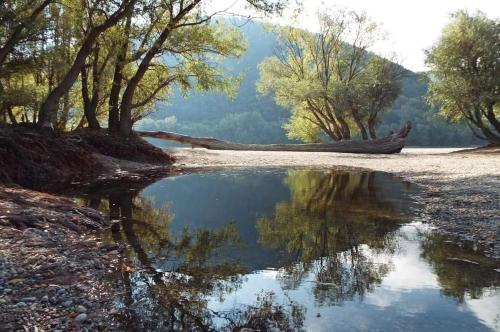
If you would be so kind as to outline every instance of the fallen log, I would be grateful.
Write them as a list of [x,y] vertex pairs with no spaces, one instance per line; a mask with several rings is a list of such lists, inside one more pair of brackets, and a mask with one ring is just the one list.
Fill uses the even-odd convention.
[[174,141],[195,147],[200,147],[212,150],[228,150],[251,151],[286,151],[309,152],[330,152],[353,153],[380,154],[388,154],[399,153],[404,146],[407,137],[411,129],[411,123],[407,122],[399,132],[390,134],[383,138],[367,141],[353,141],[349,140],[330,143],[287,144],[245,144],[232,142],[205,137],[193,137],[172,132],[154,131],[138,131],[137,134],[143,137],[147,137],[166,140]]

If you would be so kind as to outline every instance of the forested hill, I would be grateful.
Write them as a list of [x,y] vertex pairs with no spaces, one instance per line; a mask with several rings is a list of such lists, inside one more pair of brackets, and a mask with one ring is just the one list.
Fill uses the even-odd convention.
[[[219,93],[204,94],[193,92],[185,99],[180,93],[173,94],[167,103],[158,103],[158,111],[136,125],[142,130],[158,130],[173,131],[194,136],[209,136],[244,143],[290,143],[282,126],[289,119],[290,111],[277,106],[271,96],[262,96],[257,93],[255,84],[259,76],[258,64],[266,57],[273,55],[275,36],[258,23],[249,22],[240,27],[249,45],[246,53],[236,61],[232,60],[223,63],[237,74],[244,73],[238,94],[235,100],[230,100]],[[409,72],[404,81],[402,93],[390,111],[386,113],[378,130],[381,135],[385,135],[391,130],[398,130],[407,119],[413,122],[413,129],[409,139],[409,145],[418,146],[466,146],[480,143],[464,125],[449,124],[436,114],[437,110],[430,107],[425,103],[426,84],[420,81],[416,73]]]

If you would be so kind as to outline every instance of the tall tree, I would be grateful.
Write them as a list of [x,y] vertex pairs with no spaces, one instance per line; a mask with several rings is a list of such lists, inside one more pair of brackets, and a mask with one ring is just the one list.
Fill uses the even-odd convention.
[[441,38],[427,53],[427,63],[430,67],[429,102],[440,107],[440,113],[450,120],[455,121],[465,120],[475,135],[492,143],[500,144],[500,65],[500,21],[496,19],[489,19],[483,12],[477,12],[472,15],[465,11],[458,11],[452,15],[452,20],[443,30]]
[[353,12],[338,11],[335,15],[319,14],[320,32],[315,34],[289,27],[279,29],[280,44],[276,55],[267,59],[260,65],[261,77],[257,88],[263,94],[272,93],[279,105],[292,109],[292,116],[286,128],[290,138],[297,138],[308,141],[319,141],[321,131],[335,141],[350,139],[352,131],[357,131],[364,140],[368,139],[368,126],[372,138],[376,138],[375,129],[377,116],[383,111],[387,109],[400,92],[399,78],[397,67],[387,66],[388,61],[368,52],[368,48],[381,37],[376,25],[366,15]]
[[[133,109],[142,107],[152,101],[174,82],[179,82],[185,86],[191,86],[194,78],[202,89],[207,90],[220,85],[226,85],[218,72],[210,65],[206,55],[211,53],[227,56],[234,56],[241,52],[241,47],[235,44],[233,40],[226,38],[227,45],[222,42],[223,36],[209,26],[211,19],[219,12],[209,12],[201,6],[202,2],[209,3],[209,1],[195,0],[187,1],[171,0],[157,6],[148,19],[150,21],[144,32],[143,39],[135,53],[131,58],[137,66],[133,74],[128,80],[123,92],[120,103],[119,128],[122,135],[128,136],[132,130],[133,120]],[[143,81],[152,71],[157,71],[161,67],[170,69],[163,72],[162,78],[156,83],[156,87],[140,101],[137,97],[137,92]],[[247,0],[248,4],[257,9],[269,13],[281,10],[285,1],[259,0]],[[172,72],[172,66],[165,66],[165,60],[170,58],[181,59],[175,66],[180,65],[184,68],[180,74],[178,69],[173,73],[165,75],[165,72]],[[198,45],[192,42],[188,43],[189,39],[199,41]],[[117,116],[113,112],[113,120],[113,124]],[[186,39],[181,36],[192,36]],[[203,27],[201,31],[196,27]]]
[[[150,112],[157,101],[165,98],[173,86],[179,86],[185,93],[188,89],[235,91],[235,79],[227,76],[218,65],[219,58],[227,56],[237,56],[243,52],[245,46],[240,35],[220,24],[209,21],[218,13],[210,11],[210,0],[168,0],[159,2],[155,0],[91,0],[87,1],[75,0],[7,0],[0,3],[0,48],[2,56],[0,83],[0,120],[12,122],[23,121],[38,122],[40,126],[53,125],[62,129],[78,127],[87,124],[95,129],[100,127],[105,114],[109,113],[108,124],[111,130],[122,129],[123,135],[128,135],[134,122]],[[269,13],[281,10],[287,0],[244,0],[252,7]]]
[[102,20],[102,22],[90,27],[86,34],[71,66],[64,77],[48,95],[42,104],[40,110],[39,118],[38,122],[43,125],[56,122],[57,117],[57,109],[60,98],[70,90],[80,74],[82,68],[85,64],[87,58],[92,52],[96,41],[102,33],[115,25],[131,11],[138,0],[123,0],[116,4],[109,4],[109,2],[101,0],[97,0],[92,5],[91,11],[94,15],[98,15]]

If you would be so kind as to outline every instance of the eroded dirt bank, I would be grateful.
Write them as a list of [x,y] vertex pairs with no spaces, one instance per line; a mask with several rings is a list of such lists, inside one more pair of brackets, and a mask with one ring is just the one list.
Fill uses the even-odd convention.
[[188,168],[221,167],[355,167],[393,173],[419,185],[424,189],[421,196],[423,207],[419,217],[422,221],[433,223],[443,233],[457,236],[463,240],[470,240],[483,248],[488,256],[500,259],[500,149],[491,149],[487,151],[470,151],[456,153],[456,149],[404,149],[401,154],[386,155],[343,154],[337,153],[226,151],[217,151],[201,149],[179,148],[164,149],[178,160],[176,165]]
[[[118,263],[122,247],[104,245],[97,236],[98,230],[108,226],[102,215],[93,209],[80,206],[71,199],[62,197],[56,194],[72,196],[72,192],[78,192],[98,186],[112,186],[117,181],[125,181],[131,186],[143,184],[172,173],[171,165],[174,160],[162,151],[137,137],[125,139],[102,130],[93,131],[85,130],[69,133],[46,132],[27,127],[0,126],[0,331],[76,331],[119,330],[119,325],[112,309],[110,292],[115,292],[107,282],[111,273],[119,273],[125,267]],[[49,191],[57,195],[49,194],[40,191]]]

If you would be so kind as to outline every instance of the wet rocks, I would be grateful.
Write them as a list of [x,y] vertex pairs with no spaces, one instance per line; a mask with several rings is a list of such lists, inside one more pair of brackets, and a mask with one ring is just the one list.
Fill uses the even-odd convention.
[[420,196],[421,208],[418,212],[420,221],[435,224],[437,232],[448,235],[461,241],[474,244],[475,250],[482,252],[487,256],[494,259],[500,259],[500,215],[498,205],[500,198],[500,178],[495,176],[479,178],[447,179],[434,178],[428,179],[413,178],[411,173],[405,176],[421,184],[424,192]]
[[82,306],[83,305],[78,305],[77,307],[76,305],[75,311],[78,313],[83,313],[87,312],[87,311],[86,307]]
[[82,313],[78,315],[74,318],[75,323],[76,322],[81,323],[87,320],[87,314],[83,313]]
[[0,331],[33,330],[46,331],[61,330],[96,331],[103,327],[110,331],[118,330],[118,323],[113,320],[113,315],[106,314],[111,306],[106,274],[114,272],[112,267],[116,258],[100,250],[100,242],[90,234],[81,236],[77,233],[58,229],[20,231],[0,224]]

